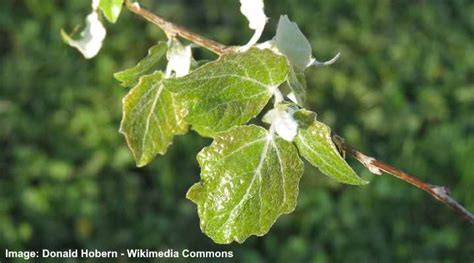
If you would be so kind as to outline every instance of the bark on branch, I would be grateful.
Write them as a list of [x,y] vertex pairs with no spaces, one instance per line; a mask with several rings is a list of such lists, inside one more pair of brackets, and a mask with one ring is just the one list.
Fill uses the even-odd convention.
[[183,27],[175,24],[143,8],[137,3],[133,3],[129,0],[126,0],[125,3],[126,7],[132,12],[140,16],[150,22],[161,28],[170,39],[178,35],[179,36],[190,41],[211,51],[219,55],[222,55],[229,52],[234,49],[217,42],[190,31]]
[[402,171],[395,167],[385,163],[372,157],[370,157],[357,150],[352,146],[344,141],[342,137],[336,135],[333,136],[333,140],[343,151],[348,153],[365,166],[372,174],[380,175],[384,172],[391,175],[412,185],[430,194],[436,199],[449,207],[465,219],[472,224],[474,224],[474,215],[459,203],[450,195],[450,191],[447,187],[434,185],[424,182],[417,178]]

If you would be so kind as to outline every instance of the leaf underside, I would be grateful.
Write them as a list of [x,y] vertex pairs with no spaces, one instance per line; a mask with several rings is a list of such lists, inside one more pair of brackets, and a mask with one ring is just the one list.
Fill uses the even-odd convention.
[[275,38],[276,45],[280,52],[286,55],[293,66],[300,70],[304,70],[311,63],[312,57],[312,48],[308,40],[301,31],[297,25],[297,24],[289,20],[288,16],[282,15],[279,21]]
[[288,73],[288,63],[286,58],[276,54],[269,50],[262,50],[254,48],[246,52],[229,54],[223,56],[215,62],[211,62],[197,69],[183,78],[169,79],[165,83],[166,88],[176,94],[176,98],[182,102],[189,112],[185,120],[202,136],[212,137],[217,134],[239,125],[244,124],[257,115],[268,102],[272,95],[271,87],[277,86],[284,82]]
[[295,209],[298,192],[298,184],[303,172],[303,164],[294,145],[274,135],[270,135],[266,129],[253,125],[237,127],[229,131],[216,136],[213,143],[201,151],[198,156],[198,160],[201,167],[201,181],[190,188],[187,197],[197,204],[201,230],[217,243],[243,242],[251,235],[261,236],[267,233],[276,220],[280,215],[290,213]]
[[125,135],[128,144],[136,160],[137,166],[143,166],[147,164],[158,154],[165,154],[168,147],[172,142],[174,135],[186,133],[187,129],[187,125],[184,119],[186,112],[182,106],[177,102],[172,93],[166,90],[163,85],[163,78],[164,74],[161,71],[156,73],[142,77],[139,82],[126,96],[123,101],[123,118],[121,123],[120,132]]
[[306,96],[306,89],[307,91],[306,78],[304,72],[298,69],[291,65],[290,69],[287,82],[290,89],[296,99],[296,103],[301,106],[305,106]]
[[315,121],[307,127],[300,127],[298,133],[294,141],[298,149],[300,154],[314,166],[318,167],[322,173],[342,183],[354,185],[363,185],[368,183],[368,182],[360,178],[346,162],[341,156],[331,139],[331,135],[330,128],[322,122]]

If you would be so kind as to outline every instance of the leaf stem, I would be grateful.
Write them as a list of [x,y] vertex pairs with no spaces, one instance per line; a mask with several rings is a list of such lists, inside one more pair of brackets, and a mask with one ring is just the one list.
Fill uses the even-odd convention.
[[382,175],[382,171],[408,183],[430,194],[436,199],[449,207],[462,217],[472,224],[474,224],[474,215],[459,203],[450,195],[450,191],[447,187],[434,185],[424,182],[417,178],[402,171],[395,167],[374,158],[368,156],[357,150],[352,146],[344,141],[342,137],[335,135],[332,140],[344,151],[347,152],[369,169],[373,174]]
[[219,55],[224,55],[222,54],[228,53],[234,50],[234,48],[226,46],[213,40],[207,38],[195,33],[190,31],[183,27],[175,24],[151,12],[146,9],[140,7],[139,3],[133,3],[129,0],[125,0],[125,4],[128,9],[132,12],[140,16],[150,22],[161,28],[169,38],[173,38],[177,35],[192,42],[209,50]]

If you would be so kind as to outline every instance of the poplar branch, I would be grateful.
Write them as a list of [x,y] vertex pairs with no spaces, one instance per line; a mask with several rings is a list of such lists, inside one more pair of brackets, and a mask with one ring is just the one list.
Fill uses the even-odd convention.
[[137,3],[132,3],[130,0],[126,0],[125,3],[126,7],[132,12],[138,15],[157,26],[161,28],[169,38],[173,38],[177,35],[192,42],[213,52],[219,55],[231,52],[234,49],[195,33],[181,26],[175,24],[153,13],[148,10],[143,8]]
[[344,141],[343,137],[333,136],[333,140],[337,146],[341,148],[343,151],[348,153],[361,163],[371,172],[376,175],[380,175],[384,172],[408,183],[432,195],[435,199],[446,205],[462,217],[472,224],[474,224],[474,215],[453,198],[450,194],[450,191],[447,187],[434,185],[424,182],[417,178],[402,171],[395,167],[385,163],[372,157],[370,157],[357,150],[352,146]]
[[[408,183],[432,195],[435,199],[446,205],[462,217],[472,224],[474,224],[474,215],[465,208],[450,195],[450,191],[447,187],[434,185],[424,182],[417,178],[402,171],[395,167],[374,158],[368,156],[357,150],[352,146],[344,141],[342,137],[336,135],[332,137],[334,142],[343,152],[347,152],[361,163],[372,173],[376,175],[380,175],[384,172]],[[132,12],[138,15],[159,27],[164,31],[168,38],[179,36],[190,41],[215,53],[221,55],[234,51],[234,48],[222,44],[195,33],[183,27],[170,22],[146,9],[140,7],[139,3],[132,3],[131,0],[125,0],[126,7]]]

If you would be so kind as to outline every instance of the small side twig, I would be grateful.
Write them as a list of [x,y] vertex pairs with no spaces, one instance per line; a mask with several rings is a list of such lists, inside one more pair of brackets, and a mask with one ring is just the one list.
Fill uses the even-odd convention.
[[427,183],[392,166],[376,159],[368,156],[357,150],[352,146],[344,141],[342,137],[335,135],[332,140],[344,151],[351,155],[360,162],[374,174],[380,175],[384,172],[389,174],[414,186],[430,194],[436,199],[449,207],[465,219],[472,224],[474,224],[474,215],[459,203],[451,196],[448,188],[443,186],[438,186]]
[[177,35],[192,42],[209,50],[219,55],[222,55],[231,51],[233,49],[224,45],[213,40],[204,37],[200,35],[190,31],[183,27],[175,24],[143,8],[137,3],[133,3],[129,0],[125,0],[125,5],[129,10],[161,28],[169,38],[173,38]]

